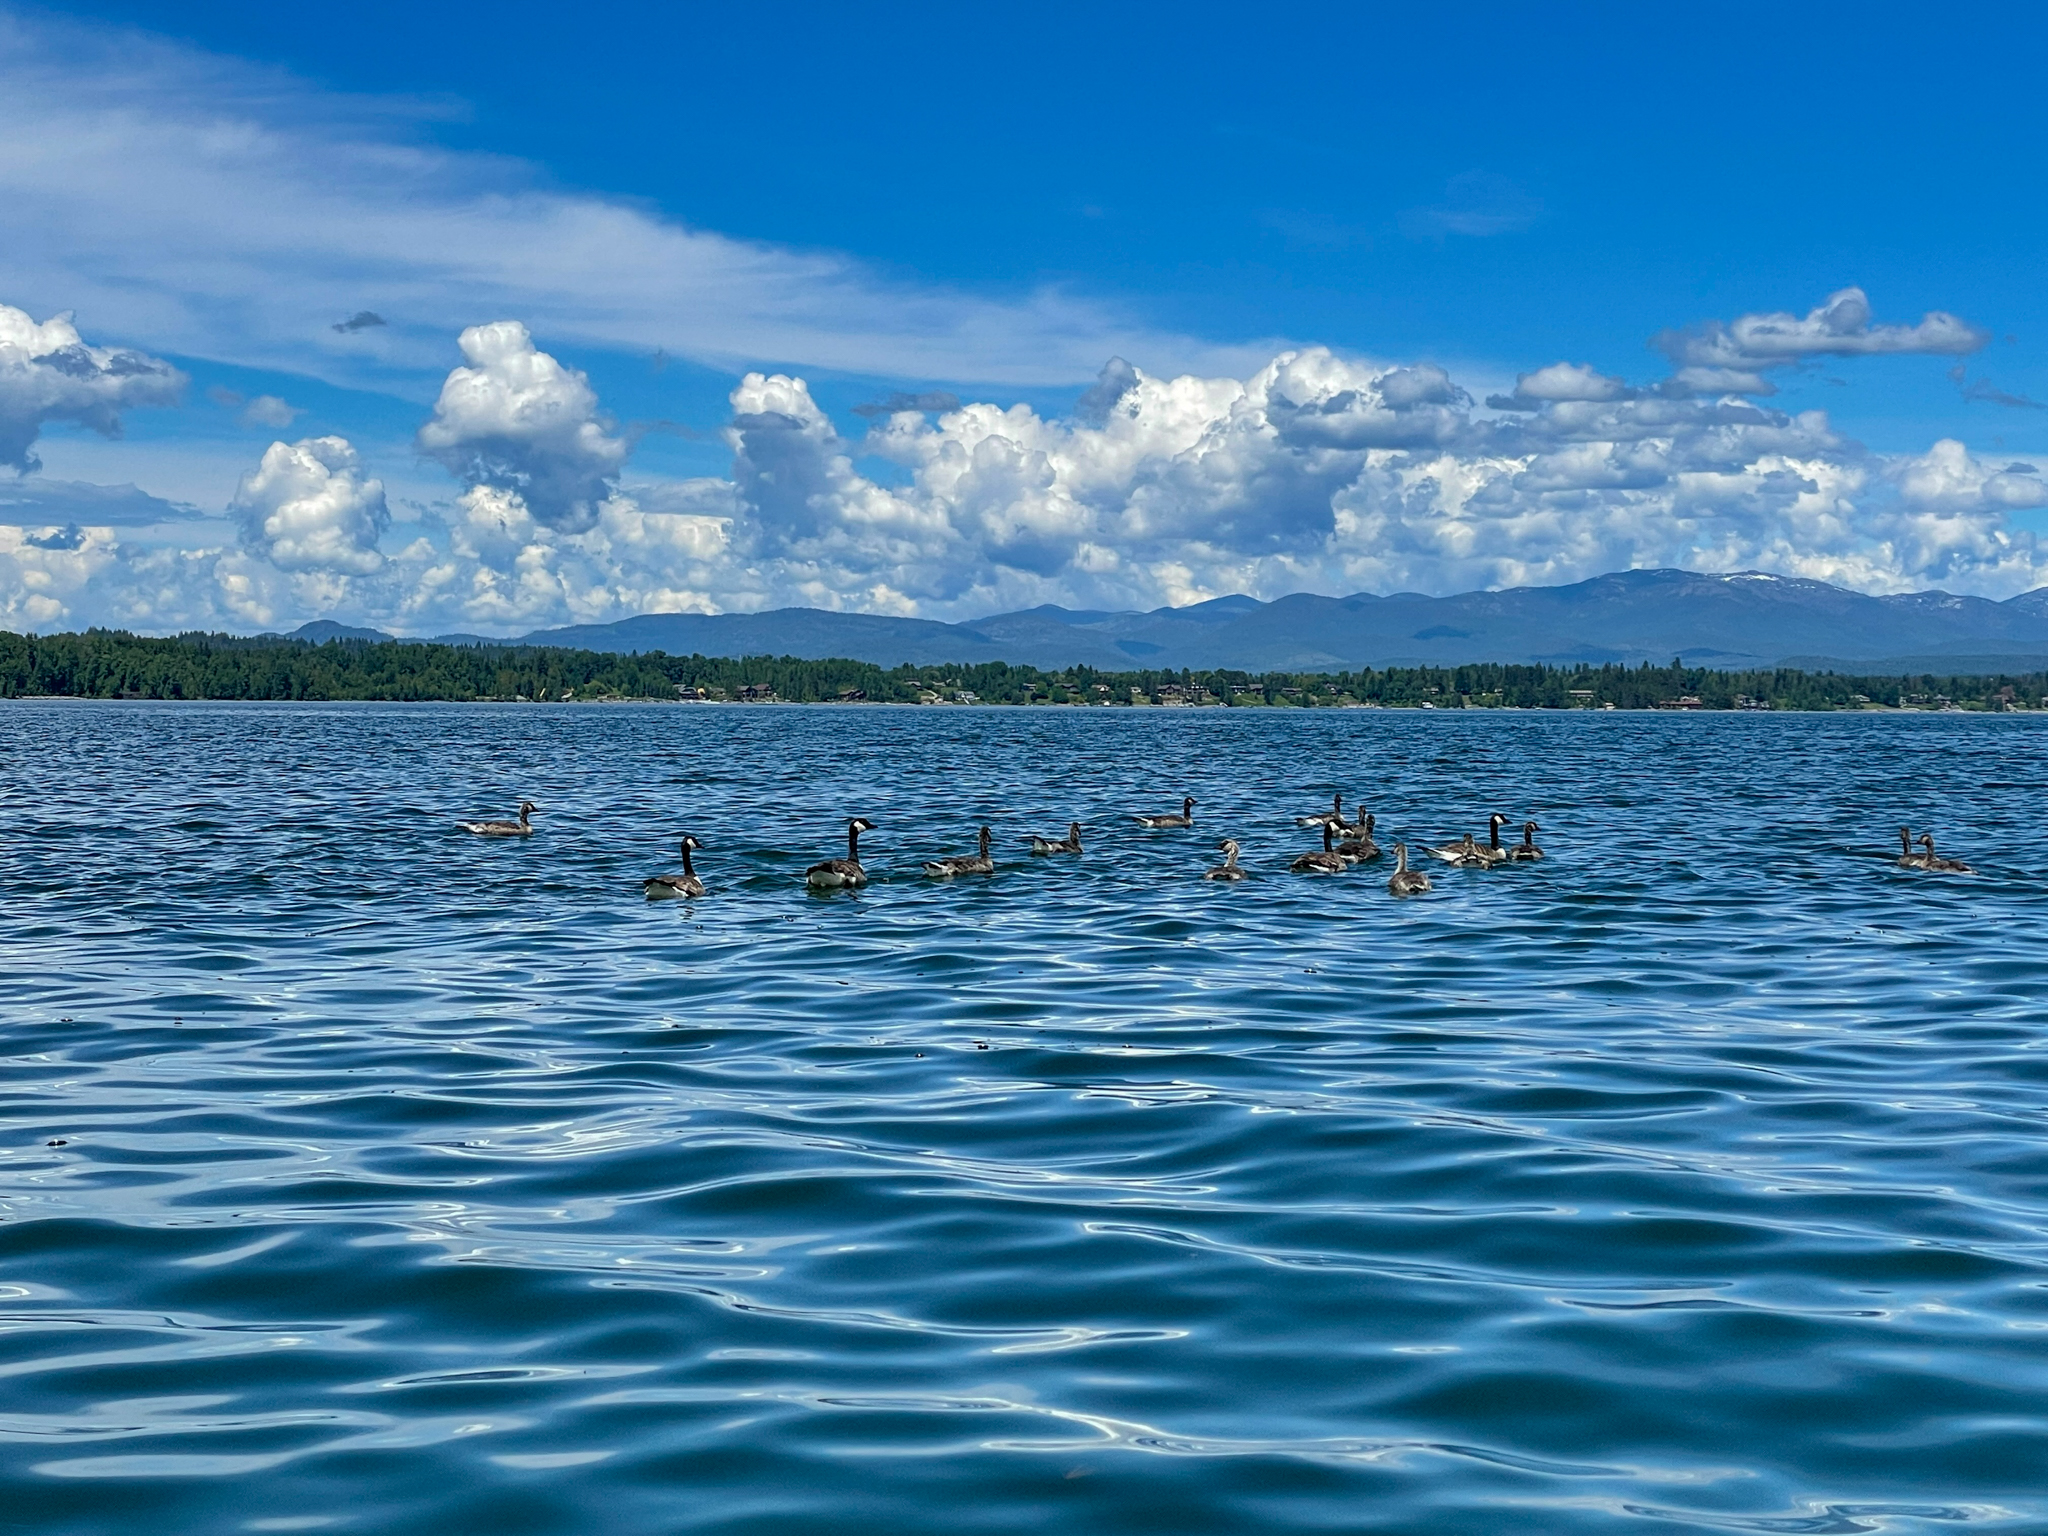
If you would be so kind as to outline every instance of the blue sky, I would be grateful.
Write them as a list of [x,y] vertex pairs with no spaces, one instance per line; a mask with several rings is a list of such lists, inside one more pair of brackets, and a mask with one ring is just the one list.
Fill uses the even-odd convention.
[[[255,628],[333,613],[414,628],[516,629],[655,606],[753,607],[791,601],[957,617],[1038,600],[1149,605],[1230,591],[1445,589],[1587,576],[1612,564],[1756,564],[1882,591],[1937,585],[2001,595],[2045,580],[2033,455],[2048,455],[2041,118],[2020,80],[2042,28],[2022,7],[1733,6],[1679,16],[1639,6],[1057,9],[367,4],[196,4],[0,10],[0,92],[22,104],[0,190],[17,211],[0,243],[0,301],[39,323],[70,312],[83,345],[154,357],[186,375],[181,405],[123,396],[121,440],[39,406],[36,471],[0,485],[32,543],[0,556],[0,615],[14,628],[94,620]],[[549,511],[497,503],[538,472],[535,442],[471,421],[484,456],[424,453],[419,437],[470,325],[522,323],[531,353],[586,377],[593,428],[623,447],[575,460],[591,494]],[[1684,421],[1616,392],[1669,386],[1680,365],[1658,334],[1752,315],[1806,316],[1852,286],[1869,297],[1859,340],[1790,354],[1722,412],[1696,387]],[[197,515],[63,544],[57,484],[136,485]],[[1532,397],[1531,416],[1489,410],[1522,376],[1564,361],[1618,381],[1599,403],[1630,419],[1588,426],[1589,400]],[[1391,412],[1453,410],[1458,420],[1300,435],[1297,408],[1356,399]],[[1148,379],[1099,430],[1071,413],[1111,355]],[[1375,379],[1440,367],[1463,400],[1382,400]],[[857,404],[944,392],[967,415],[859,416]],[[269,448],[334,438],[349,450],[308,450],[282,478],[259,473]],[[1277,407],[1260,370],[1322,348],[1338,368],[1291,367]],[[518,553],[477,554],[483,525],[532,533]],[[279,565],[280,528],[339,518]],[[1931,311],[1958,317],[1968,336],[1912,329]],[[947,454],[988,465],[963,490]],[[334,332],[365,309],[386,324]]]

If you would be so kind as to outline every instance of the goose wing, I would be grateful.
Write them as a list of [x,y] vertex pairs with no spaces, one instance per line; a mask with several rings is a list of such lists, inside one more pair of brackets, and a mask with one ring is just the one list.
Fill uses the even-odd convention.
[[1316,851],[1298,856],[1290,865],[1291,872],[1340,873],[1347,868],[1345,861],[1335,854]]

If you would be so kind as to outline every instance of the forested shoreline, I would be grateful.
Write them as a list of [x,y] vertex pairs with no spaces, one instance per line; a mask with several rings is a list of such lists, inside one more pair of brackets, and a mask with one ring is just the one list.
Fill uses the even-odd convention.
[[2048,707],[2048,674],[1870,676],[1782,669],[1729,673],[1698,667],[1482,664],[1315,673],[1072,668],[1049,670],[1009,663],[885,668],[859,661],[616,654],[542,647],[259,638],[193,633],[165,639],[96,630],[38,637],[0,632],[0,698],[313,701],[597,702],[607,700],[925,703],[1061,706],[1318,708],[1341,707],[1841,710],[1874,707],[2026,711]]

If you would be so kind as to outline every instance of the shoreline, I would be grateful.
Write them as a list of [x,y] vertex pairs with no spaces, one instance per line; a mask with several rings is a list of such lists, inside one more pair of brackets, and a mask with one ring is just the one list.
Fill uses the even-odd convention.
[[1182,706],[1106,704],[919,703],[895,700],[672,699],[656,696],[565,699],[443,698],[295,698],[109,696],[78,694],[0,694],[0,705],[31,704],[280,707],[387,706],[525,709],[622,708],[765,710],[786,709],[874,709],[1004,713],[1225,715],[1251,713],[1284,718],[1377,712],[1449,716],[1531,714],[1550,717],[1630,715],[1685,717],[1712,716],[1930,716],[2022,719],[2032,717],[2048,718],[2048,709],[2004,709],[1867,704],[1829,708],[1601,706],[1375,704]]

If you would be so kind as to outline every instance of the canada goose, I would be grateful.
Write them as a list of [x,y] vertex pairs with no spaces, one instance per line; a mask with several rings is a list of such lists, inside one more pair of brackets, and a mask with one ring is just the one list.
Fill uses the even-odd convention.
[[1404,843],[1397,843],[1394,849],[1397,860],[1397,867],[1388,882],[1389,893],[1398,896],[1417,894],[1431,890],[1431,884],[1426,874],[1419,870],[1411,870],[1408,866],[1408,846]]
[[1312,827],[1333,820],[1340,829],[1345,826],[1342,808],[1343,795],[1338,793],[1333,796],[1333,806],[1331,811],[1297,818],[1297,826]]
[[694,872],[691,855],[694,850],[701,850],[703,845],[692,835],[685,835],[680,844],[683,870],[680,874],[656,876],[642,882],[646,897],[650,900],[704,896],[705,885]]
[[1233,882],[1245,879],[1248,873],[1238,865],[1239,845],[1235,840],[1225,840],[1219,845],[1226,858],[1224,864],[1207,870],[1202,878],[1213,881]]
[[1479,850],[1480,856],[1489,865],[1505,862],[1509,859],[1509,852],[1500,842],[1500,829],[1509,820],[1504,814],[1494,813],[1489,819],[1489,845]]
[[1293,860],[1290,866],[1290,872],[1307,873],[1344,873],[1349,867],[1349,862],[1333,850],[1334,828],[1326,820],[1323,824],[1324,848],[1319,852],[1304,853]]
[[1935,850],[1934,840],[1931,833],[1923,833],[1917,840],[1925,850],[1924,861],[1919,867],[1936,872],[1971,873],[1973,868],[1963,861],[1938,855]]
[[538,808],[530,802],[523,802],[518,806],[518,820],[460,821],[456,824],[462,829],[475,835],[491,837],[519,837],[530,836],[533,830],[530,821],[530,815]]
[[925,862],[923,868],[926,875],[937,878],[947,878],[964,874],[992,873],[995,867],[990,851],[992,835],[990,828],[985,825],[979,830],[978,841],[979,850],[976,856],[956,856]]
[[1529,861],[1540,860],[1545,856],[1543,850],[1534,844],[1533,838],[1535,833],[1541,830],[1538,824],[1531,820],[1524,823],[1522,828],[1523,840],[1521,844],[1512,846],[1507,850],[1507,856],[1510,861]]
[[1912,844],[1912,836],[1909,826],[1900,826],[1899,831],[1903,851],[1896,862],[1898,868],[1927,869],[1926,854],[1914,851]]
[[1139,815],[1135,818],[1141,826],[1157,829],[1168,829],[1191,828],[1193,823],[1192,811],[1197,802],[1192,796],[1186,796],[1183,802],[1183,808],[1181,814]]
[[1065,840],[1055,840],[1047,837],[1034,835],[1030,840],[1032,855],[1044,855],[1067,853],[1079,854],[1082,850],[1079,822],[1071,822]]
[[1373,815],[1365,814],[1358,825],[1351,829],[1355,835],[1345,841],[1336,844],[1334,851],[1341,857],[1353,863],[1375,860],[1381,856],[1381,851],[1371,835],[1377,819]]
[[864,831],[873,830],[875,825],[863,818],[854,818],[848,822],[848,858],[823,861],[808,868],[805,877],[811,887],[823,889],[864,886],[868,880],[867,874],[858,857],[858,836]]
[[1465,868],[1488,868],[1491,862],[1486,856],[1486,850],[1480,849],[1472,833],[1466,833],[1458,843],[1425,849],[1430,855],[1456,867]]

